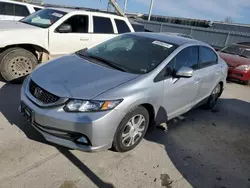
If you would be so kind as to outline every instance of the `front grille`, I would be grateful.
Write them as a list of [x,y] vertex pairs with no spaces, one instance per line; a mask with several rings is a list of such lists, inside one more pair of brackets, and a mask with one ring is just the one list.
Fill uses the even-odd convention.
[[50,93],[39,86],[33,81],[31,80],[30,79],[29,90],[33,97],[34,97],[38,100],[44,104],[49,104],[57,102],[57,101],[61,98],[55,95]]

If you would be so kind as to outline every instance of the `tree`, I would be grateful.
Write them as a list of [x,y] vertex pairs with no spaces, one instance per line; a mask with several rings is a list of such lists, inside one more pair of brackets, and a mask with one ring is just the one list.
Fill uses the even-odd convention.
[[224,21],[225,23],[229,23],[229,24],[233,23],[232,17],[228,16],[230,17],[226,17]]

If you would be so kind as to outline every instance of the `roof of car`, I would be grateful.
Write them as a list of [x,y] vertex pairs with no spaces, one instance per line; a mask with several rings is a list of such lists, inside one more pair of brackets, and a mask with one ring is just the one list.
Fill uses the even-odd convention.
[[29,3],[22,2],[10,0],[0,0],[0,2],[10,3],[22,5],[28,5],[34,7],[40,8],[44,8],[44,7],[37,5],[36,5]]
[[200,41],[199,41],[192,39],[187,38],[174,35],[166,35],[165,33],[161,33],[145,32],[137,32],[132,34],[142,36],[149,38],[166,42],[178,45],[182,45],[186,43],[190,43],[202,45],[206,45],[206,44]]
[[114,17],[125,18],[125,17],[117,15],[117,14],[112,12],[108,12],[96,9],[89,9],[85,8],[87,9],[81,8],[83,9],[79,8],[64,8],[52,7],[48,6],[44,8],[51,9],[61,11],[68,13],[73,12],[92,12],[105,15],[109,15]]

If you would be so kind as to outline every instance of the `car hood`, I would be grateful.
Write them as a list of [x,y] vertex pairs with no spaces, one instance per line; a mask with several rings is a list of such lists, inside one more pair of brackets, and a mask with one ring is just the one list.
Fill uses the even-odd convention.
[[51,93],[60,97],[80,99],[92,99],[102,93],[109,90],[138,77],[139,75],[132,74],[105,67],[92,63],[87,60],[81,58],[76,55],[67,55],[47,63],[36,69],[31,75],[31,79],[38,85]]
[[250,59],[236,55],[229,54],[221,52],[218,52],[219,56],[230,66],[228,67],[236,67],[240,65],[246,65],[250,64]]
[[1,21],[0,26],[0,31],[2,30],[6,31],[4,30],[13,30],[22,29],[20,30],[25,29],[42,29],[35,26],[30,25],[17,21]]

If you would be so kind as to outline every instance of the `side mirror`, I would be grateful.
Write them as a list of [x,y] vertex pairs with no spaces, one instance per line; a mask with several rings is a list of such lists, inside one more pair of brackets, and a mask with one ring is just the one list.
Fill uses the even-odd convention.
[[184,67],[182,67],[176,72],[175,77],[179,78],[183,77],[184,78],[189,78],[193,76],[193,74],[194,70],[192,68],[186,67],[182,66]]
[[60,33],[67,33],[72,32],[72,28],[71,25],[67,24],[62,24],[62,25],[58,27],[57,31]]

